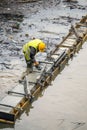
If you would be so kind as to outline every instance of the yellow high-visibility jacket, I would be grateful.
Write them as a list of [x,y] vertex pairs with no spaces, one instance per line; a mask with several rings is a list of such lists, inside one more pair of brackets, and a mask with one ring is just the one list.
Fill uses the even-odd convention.
[[38,47],[39,43],[43,42],[39,39],[35,39],[33,40],[32,40],[24,45],[23,47],[23,51],[26,61],[29,61],[31,59],[30,52],[31,52],[30,47],[33,47],[35,50],[35,55],[38,51]]

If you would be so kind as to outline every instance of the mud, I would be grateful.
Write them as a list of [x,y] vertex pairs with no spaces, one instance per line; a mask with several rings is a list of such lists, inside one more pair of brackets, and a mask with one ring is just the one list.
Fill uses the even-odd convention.
[[[46,1],[42,0],[31,1],[27,0],[14,0],[16,1],[10,0],[0,0],[0,100],[4,95],[5,97],[5,92],[7,91],[16,85],[17,85],[22,73],[26,68],[26,66],[24,58],[22,52],[22,48],[23,44],[24,44],[33,38],[33,37],[42,39],[47,45],[47,47],[52,49],[55,45],[60,43],[62,39],[68,32],[71,26],[71,23],[74,24],[80,20],[83,15],[84,17],[87,13],[87,1],[85,0],[70,0],[72,1],[64,0],[50,0]],[[38,121],[35,121],[32,112],[33,111],[35,115],[36,118],[38,113],[39,116],[39,112],[35,112],[38,110],[34,109],[36,110],[31,110],[31,114],[30,119],[24,115],[23,115],[22,119],[24,121],[17,121],[15,128],[13,125],[13,129],[24,129],[28,130],[29,129],[34,130],[39,129],[37,130],[43,129],[53,129],[53,125],[52,128],[46,124],[46,127],[42,124],[47,122],[45,121],[46,119],[48,124],[54,120],[52,118],[49,122],[42,114],[41,127],[38,123]],[[56,123],[60,125],[61,124],[65,120],[66,123],[68,127],[69,126],[72,121],[68,121],[70,119],[63,120],[58,118],[56,122],[54,124],[54,130],[58,130],[58,126],[57,128],[55,127]],[[0,124],[0,129],[12,129],[9,125],[7,126],[6,127]],[[42,108],[37,108],[37,104],[39,107],[41,102],[35,102],[35,107],[40,110]],[[30,122],[29,126],[23,126],[24,123],[25,125],[28,121]],[[56,106],[54,104],[53,110],[55,110],[55,106],[56,107],[58,107],[56,103]],[[64,130],[64,126],[63,125],[60,129],[60,130]],[[40,115],[38,118],[39,122],[40,120]],[[23,119],[27,119],[25,123],[24,120]],[[77,129],[75,128],[74,128],[72,125],[72,129]],[[50,111],[52,110],[48,109],[46,110]],[[19,122],[21,122],[21,127],[19,123]],[[45,95],[46,97],[50,95]],[[81,122],[79,123],[85,123],[83,122],[85,121]],[[55,85],[58,82],[56,81]],[[71,71],[73,71],[72,69],[71,67]],[[73,77],[71,77],[72,79],[73,81]],[[44,107],[42,103],[41,105]],[[59,114],[57,110],[56,112]],[[78,128],[78,123],[75,126],[77,125]],[[62,118],[62,116],[59,117]],[[49,115],[52,116],[54,115]]]

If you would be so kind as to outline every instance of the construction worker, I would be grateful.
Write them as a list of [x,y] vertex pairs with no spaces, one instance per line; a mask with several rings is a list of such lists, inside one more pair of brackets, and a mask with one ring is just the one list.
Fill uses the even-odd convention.
[[35,57],[36,53],[40,52],[44,52],[46,47],[46,45],[42,40],[38,39],[34,39],[30,41],[23,46],[23,51],[25,59],[27,66],[28,69],[27,70],[28,72],[26,73],[28,73],[32,72],[33,68],[33,64],[38,70],[42,70],[41,69],[38,62],[36,61]]

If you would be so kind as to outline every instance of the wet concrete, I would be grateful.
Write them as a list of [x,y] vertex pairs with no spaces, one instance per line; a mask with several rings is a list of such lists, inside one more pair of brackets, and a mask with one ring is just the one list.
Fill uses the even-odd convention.
[[[53,46],[61,41],[63,37],[67,34],[69,29],[70,29],[71,23],[75,23],[79,21],[81,17],[87,14],[87,4],[86,0],[74,2],[74,1],[70,2],[53,0],[47,1],[39,1],[36,3],[22,3],[18,4],[15,2],[16,7],[17,5],[17,9],[14,14],[14,11],[13,4],[5,6],[6,5],[0,7],[0,20],[1,18],[0,27],[0,98],[6,95],[4,93],[13,87],[18,84],[18,80],[23,72],[26,68],[26,66],[22,52],[22,45],[27,42],[34,37],[39,38],[45,41],[48,47]],[[87,108],[86,101],[87,97],[86,88],[87,83],[86,79],[87,75],[86,68],[87,64],[85,58],[86,60],[86,51],[87,47],[85,43],[84,48],[80,52],[74,59],[73,61],[70,61],[69,66],[67,66],[55,80],[52,86],[49,86],[43,93],[39,99],[32,104],[29,114],[29,116],[27,116],[26,112],[17,120],[15,126],[6,125],[0,124],[0,129],[8,130],[13,129],[17,130],[22,129],[29,130],[47,130],[51,129],[60,130],[73,130],[78,128],[80,130],[87,130],[87,118],[86,112]],[[6,12],[12,14],[9,19],[5,14]],[[17,17],[15,20],[15,13]],[[2,17],[2,13],[4,14]]]

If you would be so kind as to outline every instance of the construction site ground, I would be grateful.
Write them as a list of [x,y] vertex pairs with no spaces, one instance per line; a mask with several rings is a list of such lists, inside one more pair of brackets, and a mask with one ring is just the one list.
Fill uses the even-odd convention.
[[[25,43],[34,38],[40,38],[46,43],[48,48],[53,48],[57,44],[61,42],[63,37],[65,37],[69,31],[71,24],[75,25],[75,23],[79,21],[83,16],[87,15],[87,0],[73,0],[69,2],[66,0],[50,0],[46,1],[42,0],[31,1],[27,0],[14,0],[16,1],[10,0],[0,0],[0,100],[5,96],[7,91],[11,89],[19,83],[18,80],[20,79],[21,75],[26,69],[26,64],[22,52],[22,47]],[[0,123],[0,129],[7,130],[35,130],[77,130],[75,129],[82,130],[87,130],[87,59],[87,41],[81,49],[68,64],[60,74],[56,78],[48,88],[39,96],[38,100],[33,103],[30,108],[28,108],[16,122],[15,125],[11,125],[5,124]],[[45,57],[45,54],[42,54],[42,57]]]

